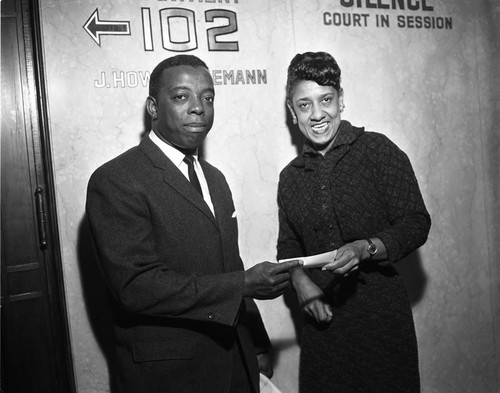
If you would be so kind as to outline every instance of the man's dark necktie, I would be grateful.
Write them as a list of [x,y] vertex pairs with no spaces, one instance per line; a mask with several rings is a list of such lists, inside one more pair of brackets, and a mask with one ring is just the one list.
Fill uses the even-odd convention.
[[186,155],[183,161],[188,165],[188,171],[189,179],[191,183],[203,197],[203,193],[196,173],[194,167],[194,157],[191,155]]

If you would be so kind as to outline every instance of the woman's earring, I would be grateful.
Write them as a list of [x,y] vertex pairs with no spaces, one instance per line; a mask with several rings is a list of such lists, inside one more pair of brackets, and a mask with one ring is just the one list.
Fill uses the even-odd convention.
[[343,104],[341,104],[340,108],[340,112],[343,112],[345,108],[345,105]]
[[297,124],[297,120],[294,116],[293,120],[293,124]]

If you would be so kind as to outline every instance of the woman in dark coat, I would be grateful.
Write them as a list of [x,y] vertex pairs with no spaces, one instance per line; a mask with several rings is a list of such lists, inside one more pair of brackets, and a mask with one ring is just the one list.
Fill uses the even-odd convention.
[[344,105],[343,91],[340,85],[340,69],[333,57],[325,52],[309,53],[297,54],[289,65],[287,85],[287,104],[295,123],[306,138],[302,153],[281,171],[278,194],[279,220],[278,259],[310,256],[337,249],[336,256],[322,267],[297,269],[292,274],[293,285],[306,316],[300,339],[301,351],[299,384],[301,393],[420,392],[417,344],[411,309],[403,282],[392,265],[425,243],[431,223],[408,156],[384,135],[353,126],[340,118]]

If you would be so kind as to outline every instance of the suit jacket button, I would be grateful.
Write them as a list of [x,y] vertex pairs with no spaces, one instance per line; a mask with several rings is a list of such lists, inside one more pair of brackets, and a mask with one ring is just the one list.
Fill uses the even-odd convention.
[[214,319],[214,317],[213,313],[209,313],[208,315],[208,319]]

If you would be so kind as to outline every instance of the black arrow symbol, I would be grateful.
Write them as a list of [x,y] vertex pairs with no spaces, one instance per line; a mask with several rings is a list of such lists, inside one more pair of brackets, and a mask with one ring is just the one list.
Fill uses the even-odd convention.
[[96,43],[100,46],[101,44],[100,39],[101,35],[130,35],[130,22],[126,21],[107,21],[99,20],[98,7],[96,9],[84,25],[83,27]]

